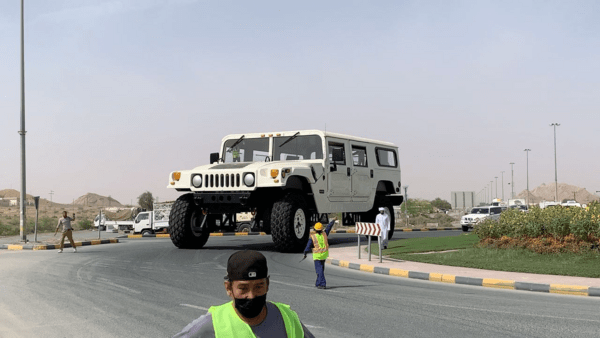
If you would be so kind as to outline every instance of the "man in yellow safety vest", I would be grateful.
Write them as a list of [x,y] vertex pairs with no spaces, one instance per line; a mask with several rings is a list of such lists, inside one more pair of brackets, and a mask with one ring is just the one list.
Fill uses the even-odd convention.
[[315,285],[318,289],[326,289],[326,281],[324,273],[325,266],[325,262],[328,256],[329,252],[328,236],[337,218],[335,216],[323,232],[323,225],[319,222],[314,225],[315,233],[311,233],[310,238],[304,251],[304,258],[306,258],[308,252],[312,251],[317,278]]
[[251,250],[234,252],[229,258],[227,265],[227,275],[224,283],[227,294],[233,300],[222,305],[210,307],[207,313],[186,326],[183,330],[173,337],[196,337],[200,338],[209,337],[250,337],[303,337],[314,338],[313,334],[302,324],[296,312],[290,309],[289,305],[266,301],[266,297],[269,287],[269,278],[267,264],[265,256],[259,252]]

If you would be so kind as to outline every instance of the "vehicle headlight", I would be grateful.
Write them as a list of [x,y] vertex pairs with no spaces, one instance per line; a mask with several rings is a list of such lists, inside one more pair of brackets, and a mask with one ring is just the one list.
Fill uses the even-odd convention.
[[255,178],[253,173],[245,173],[244,176],[243,180],[245,185],[249,187],[251,187],[253,186],[255,182]]
[[196,188],[200,188],[202,185],[202,175],[197,174],[192,177],[192,185]]

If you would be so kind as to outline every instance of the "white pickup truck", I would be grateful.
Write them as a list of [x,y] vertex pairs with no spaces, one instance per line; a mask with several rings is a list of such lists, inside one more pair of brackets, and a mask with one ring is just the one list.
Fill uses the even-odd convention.
[[169,217],[173,202],[153,203],[153,211],[144,211],[137,214],[133,221],[116,221],[106,220],[104,213],[102,216],[102,221],[98,222],[100,216],[96,216],[94,223],[96,227],[100,224],[108,229],[125,230],[131,230],[135,233],[140,233],[143,235],[153,234],[168,228],[169,224]]

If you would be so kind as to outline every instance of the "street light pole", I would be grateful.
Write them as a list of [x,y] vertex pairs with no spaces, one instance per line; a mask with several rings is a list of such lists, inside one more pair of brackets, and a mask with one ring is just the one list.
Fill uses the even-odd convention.
[[558,192],[557,173],[557,165],[556,146],[556,127],[561,125],[558,123],[553,123],[549,125],[554,127],[554,143],[555,171],[555,202],[559,201],[558,200]]
[[502,201],[504,201],[504,190],[503,175],[504,171],[501,171],[502,181]]
[[493,181],[490,181],[490,205],[493,199]]
[[511,167],[511,199],[514,199],[514,164],[516,163],[512,162],[510,163]]
[[497,181],[497,179],[499,177],[495,177],[496,191],[495,197],[497,200],[498,196]]
[[524,149],[527,155],[527,197],[526,202],[527,200],[527,205],[529,208],[529,188],[528,171],[528,153],[532,150],[530,149]]
[[24,0],[21,0],[21,51],[21,58],[20,62],[21,66],[21,81],[20,85],[21,101],[20,131],[19,132],[20,136],[21,154],[21,180],[20,203],[20,241],[27,242],[25,226],[26,228],[26,155],[25,136],[26,132],[25,127],[25,93],[24,60]]

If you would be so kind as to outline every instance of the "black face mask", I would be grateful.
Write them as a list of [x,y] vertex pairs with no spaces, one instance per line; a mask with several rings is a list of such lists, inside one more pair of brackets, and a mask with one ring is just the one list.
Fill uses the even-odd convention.
[[241,299],[235,298],[234,301],[235,307],[243,317],[247,318],[254,318],[258,316],[261,312],[266,303],[266,292],[264,295],[260,296],[250,299]]

